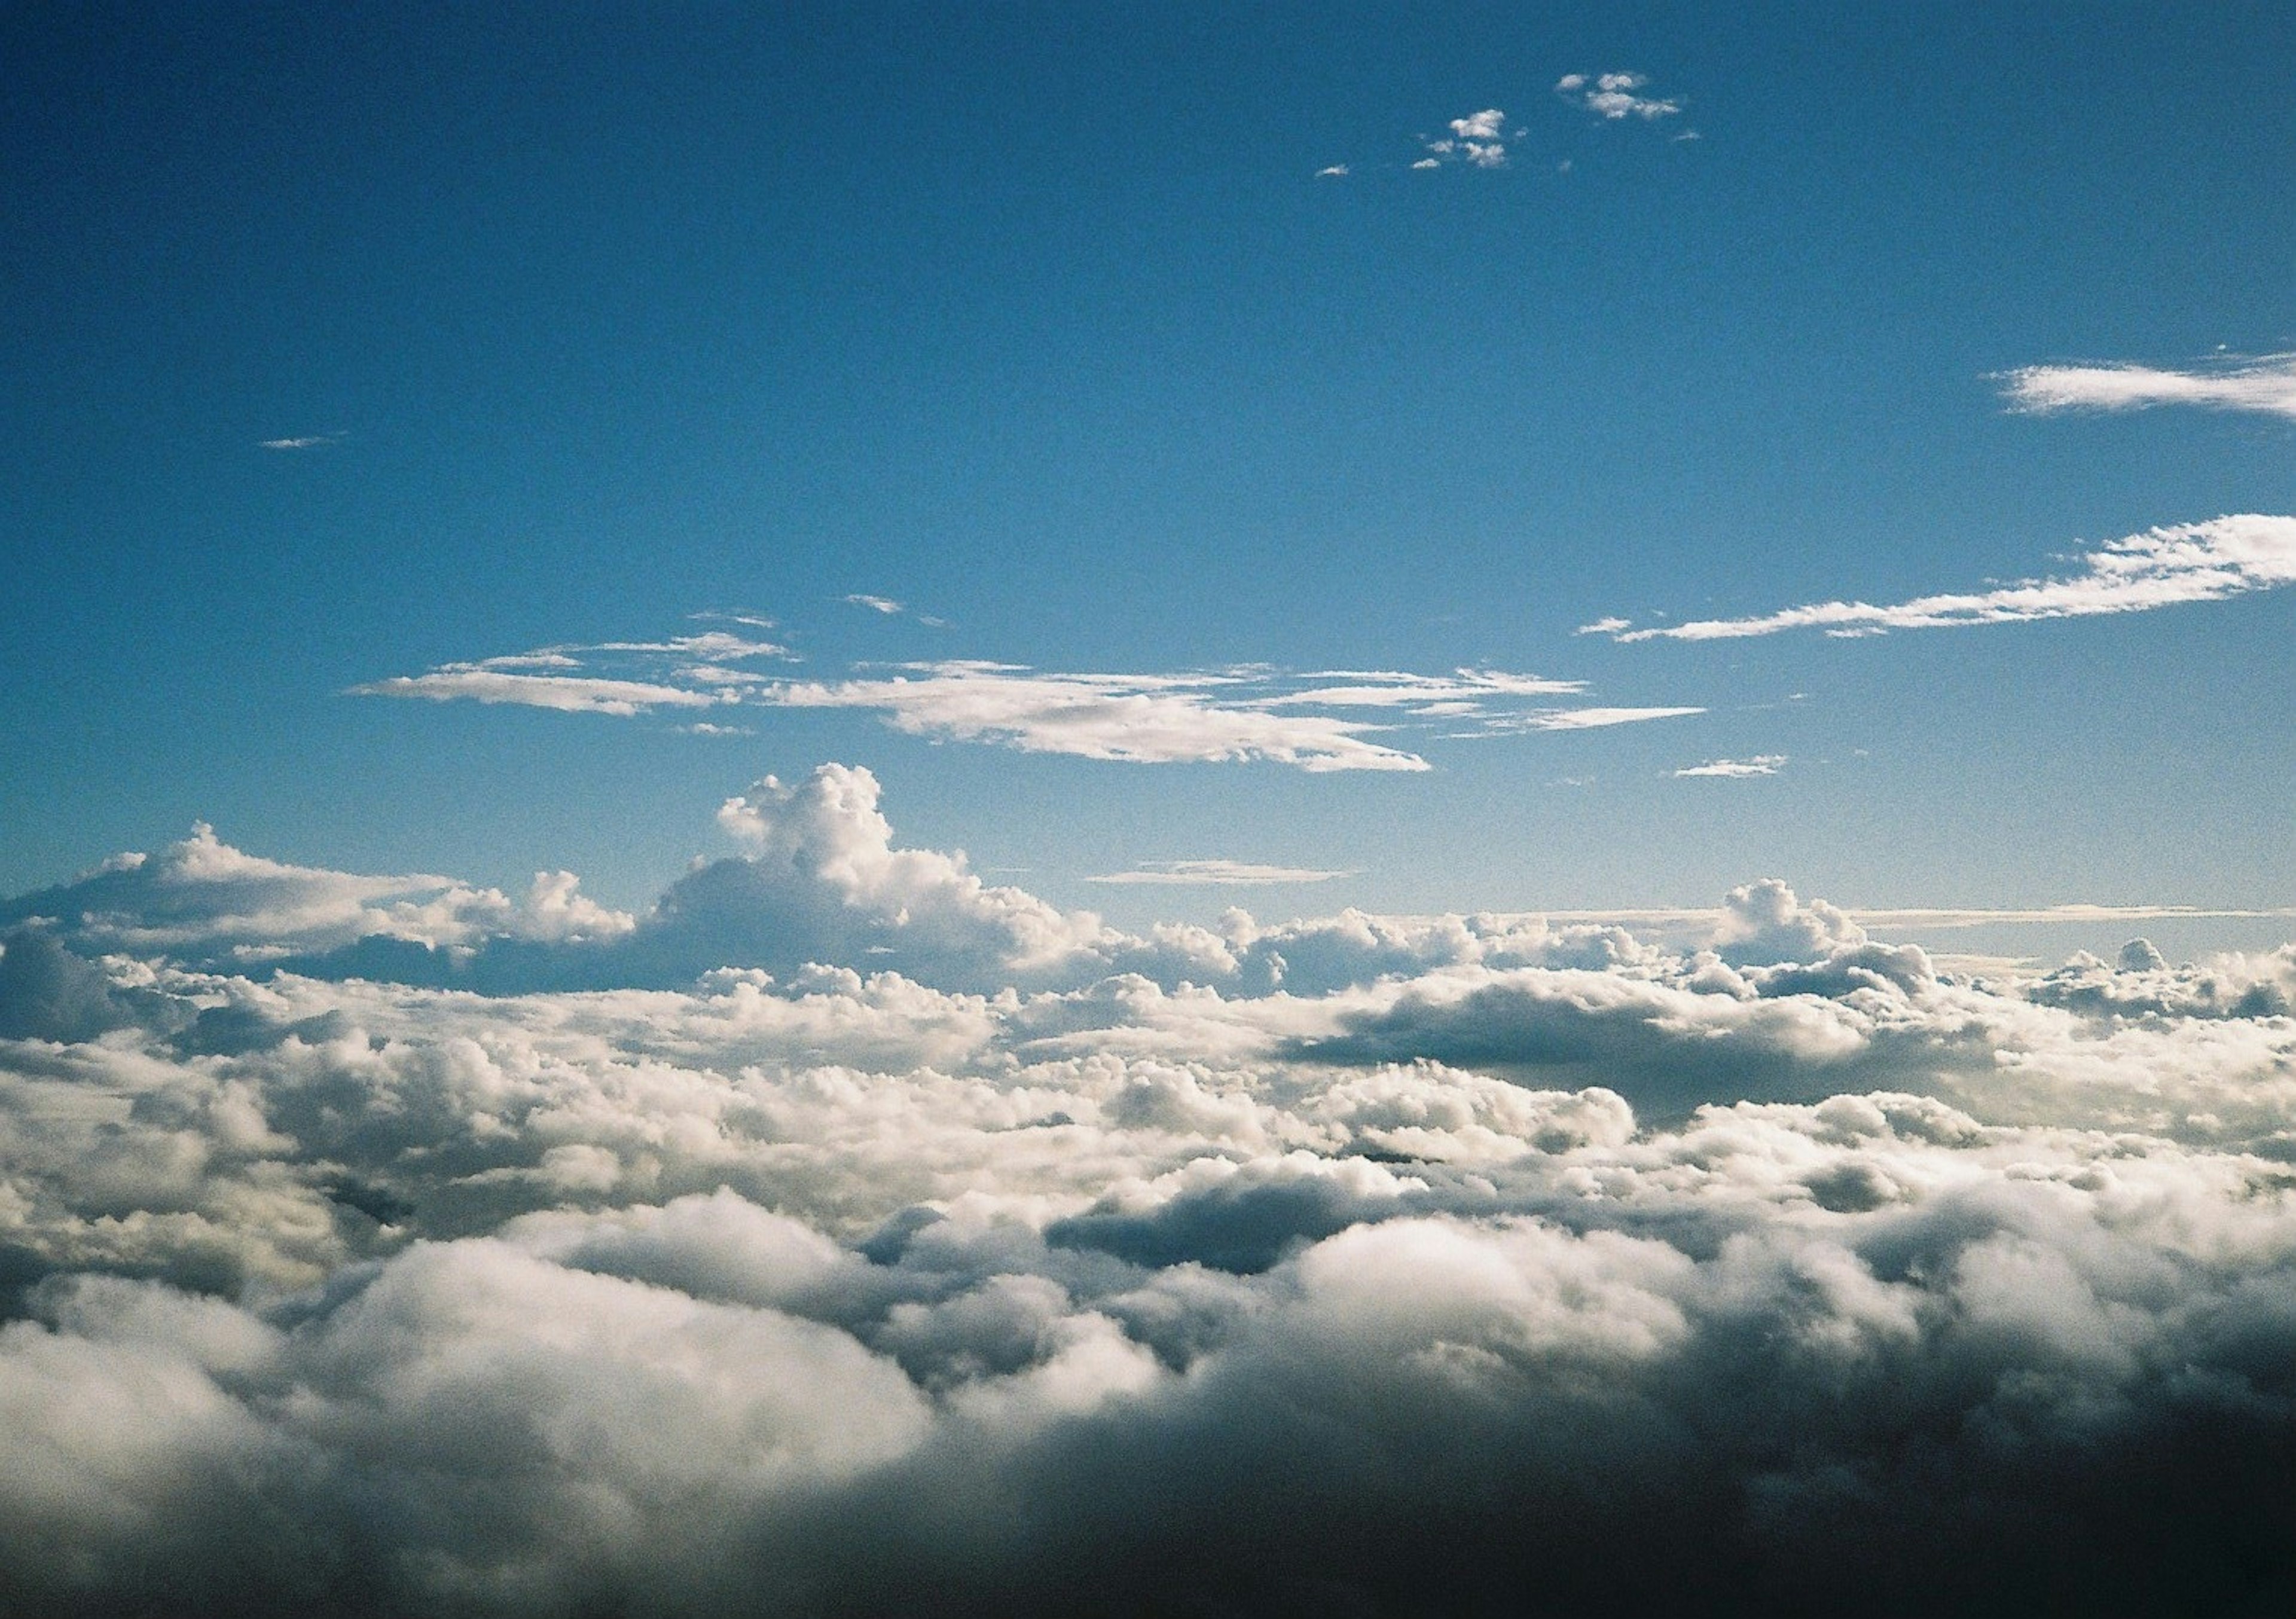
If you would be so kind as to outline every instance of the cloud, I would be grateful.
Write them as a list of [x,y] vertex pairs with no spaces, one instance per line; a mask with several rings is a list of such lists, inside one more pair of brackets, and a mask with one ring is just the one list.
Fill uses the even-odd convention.
[[1696,709],[1554,709],[1531,699],[1584,691],[1585,683],[1471,666],[1436,675],[1390,670],[1339,670],[1292,675],[1263,666],[1169,674],[1042,672],[1014,664],[962,659],[863,667],[842,677],[795,681],[750,668],[757,659],[789,656],[781,644],[715,633],[662,641],[551,647],[363,683],[350,694],[517,704],[627,717],[663,707],[844,708],[873,713],[909,734],[1133,764],[1275,762],[1313,773],[1361,770],[1421,772],[1430,765],[1401,740],[1438,723],[1472,725],[1476,735],[1609,724]]
[[1541,710],[1513,716],[1488,727],[1494,732],[1518,731],[1577,731],[1699,715],[1708,710],[1696,707],[1593,707],[1581,708]]
[[791,707],[848,707],[880,711],[895,727],[915,734],[991,742],[1018,749],[1136,763],[1270,761],[1312,771],[1428,769],[1423,757],[1367,739],[1373,724],[1332,715],[1278,713],[1217,701],[1221,681],[1155,676],[1039,674],[1001,666],[949,662],[922,666],[887,678],[783,683],[765,695],[767,702]]
[[258,441],[258,446],[267,450],[288,452],[307,450],[329,446],[342,442],[348,435],[340,431],[324,434],[275,438]]
[[1622,642],[1667,638],[1694,641],[1755,636],[1814,626],[1834,637],[1879,634],[1890,630],[2034,621],[2149,610],[2189,602],[2215,601],[2296,582],[2296,518],[2240,513],[2194,524],[2154,527],[2104,544],[2079,557],[2083,569],[2069,577],[2026,579],[1980,592],[1933,595],[1882,607],[1860,601],[1825,601],[1747,617],[1689,621],[1671,626],[1632,629],[1611,618],[1582,627],[1582,633],[1603,633]]
[[1744,760],[1718,759],[1696,765],[1677,769],[1673,773],[1677,778],[1709,777],[1734,779],[1774,775],[1787,760],[1784,755],[1759,755]]
[[898,616],[906,610],[904,604],[898,601],[883,596],[863,593],[853,593],[841,598],[846,603],[872,610],[882,615]]
[[1621,120],[1631,117],[1648,121],[1680,114],[1683,105],[1677,101],[1644,96],[1638,94],[1649,82],[1645,76],[1631,72],[1611,72],[1590,76],[1583,73],[1569,73],[1557,81],[1555,91],[1562,97],[1611,121]]
[[471,666],[447,667],[416,676],[396,676],[348,688],[348,694],[520,705],[573,713],[590,713],[627,716],[661,707],[709,707],[729,699],[725,694],[693,691],[649,683],[581,676],[529,675]]
[[1317,170],[1316,177],[1322,178],[1346,178],[1349,173],[1349,168],[1346,163],[1329,165]]
[[1110,885],[1182,886],[1207,885],[1238,886],[1322,882],[1356,874],[1343,870],[1330,870],[1250,863],[1225,859],[1174,860],[1130,871],[1090,877],[1086,880]]
[[2278,354],[2182,371],[2126,364],[2030,366],[2009,371],[1998,378],[2013,409],[2038,413],[2071,410],[2129,410],[2168,405],[2188,405],[2223,410],[2249,411],[2296,418],[2296,355]]
[[1504,140],[1505,116],[1499,109],[1491,108],[1448,120],[1449,136],[1422,140],[1426,155],[1411,164],[1414,169],[1437,168],[1448,162],[1462,162],[1486,169],[1505,167],[1507,150]]
[[[1528,1590],[1562,1611],[1861,1611],[1882,1588],[1906,1611],[2282,1612],[2296,1587],[2285,1481],[2296,1394],[2296,947],[2174,967],[2136,948],[2027,982],[1961,979],[1773,879],[1734,889],[1686,941],[1541,918],[1341,916],[1122,938],[973,879],[956,854],[899,847],[867,773],[831,766],[730,800],[721,818],[750,852],[659,905],[628,938],[746,894],[753,936],[838,953],[770,971],[726,961],[680,985],[480,995],[412,983],[185,968],[165,943],[201,915],[276,916],[294,945],[323,896],[387,912],[391,897],[214,844],[107,867],[7,910],[57,919],[7,937],[0,1035],[0,1589],[24,1612],[637,1612],[1512,1611]],[[880,964],[921,940],[994,972],[976,988],[937,988]],[[568,938],[532,949],[640,969],[636,945]],[[223,904],[177,895],[204,879],[239,886]],[[1136,970],[1159,947],[1194,976]]]

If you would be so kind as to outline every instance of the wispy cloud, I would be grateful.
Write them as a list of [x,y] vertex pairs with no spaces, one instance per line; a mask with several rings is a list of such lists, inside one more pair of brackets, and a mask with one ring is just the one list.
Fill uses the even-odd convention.
[[888,616],[896,616],[905,612],[905,604],[896,600],[880,595],[858,593],[846,595],[841,599],[848,604],[863,608]]
[[754,668],[756,659],[787,656],[780,644],[716,632],[662,640],[558,646],[437,667],[354,686],[351,694],[521,705],[627,716],[661,708],[715,707],[845,709],[872,712],[897,729],[918,736],[1128,763],[1272,762],[1315,773],[1361,770],[1417,772],[1430,767],[1410,740],[1414,734],[1455,737],[1582,729],[1702,712],[1696,707],[1634,708],[1557,706],[1552,699],[1583,693],[1584,682],[1466,666],[1441,675],[1389,670],[1335,670],[1298,674],[1260,667],[1173,673],[1058,672],[973,658],[855,666],[840,675],[800,681]]
[[1546,709],[1496,719],[1485,728],[1491,732],[1579,731],[1699,715],[1707,711],[1703,707],[1590,707],[1578,708]]
[[1344,178],[1350,173],[1349,165],[1342,163],[1325,166],[1316,171],[1316,178]]
[[343,431],[323,434],[282,437],[258,441],[258,447],[274,451],[289,452],[316,449],[340,443],[348,436]]
[[1613,617],[1581,626],[1580,634],[1604,634],[1621,642],[1664,639],[1695,641],[1750,637],[1812,627],[1833,636],[1870,635],[1892,630],[2031,621],[2143,611],[2187,602],[2214,601],[2296,582],[2296,517],[2235,513],[2201,523],[2156,527],[2114,541],[2079,557],[2081,570],[2064,577],[2024,579],[1980,592],[1931,595],[1888,606],[1833,600],[1751,617],[1691,621],[1670,626],[1636,629]]
[[1569,73],[1556,82],[1555,92],[1569,101],[1611,121],[1632,118],[1652,120],[1680,114],[1682,102],[1639,94],[1648,84],[1647,77],[1636,72],[1620,71],[1595,74]]
[[1088,877],[1086,881],[1111,886],[1256,886],[1323,882],[1356,874],[1352,871],[1252,863],[1215,858],[1147,863],[1135,870]]
[[598,677],[530,675],[472,666],[452,666],[416,676],[397,676],[349,688],[349,694],[520,705],[564,711],[628,716],[660,707],[709,707],[730,699],[724,696],[654,683]]
[[2119,411],[2171,405],[2261,413],[2296,419],[2296,354],[2277,354],[2251,359],[2239,359],[2183,371],[2127,364],[2029,366],[2003,373],[1997,379],[2013,409],[2039,414],[2072,410]]
[[1743,778],[1775,775],[1786,761],[1786,755],[1759,755],[1744,760],[1718,759],[1696,765],[1677,769],[1672,773],[1677,778]]

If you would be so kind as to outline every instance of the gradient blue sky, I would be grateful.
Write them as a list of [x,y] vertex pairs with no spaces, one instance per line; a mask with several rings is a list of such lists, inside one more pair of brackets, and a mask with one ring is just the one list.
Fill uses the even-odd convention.
[[[1699,904],[1757,875],[1859,906],[2296,903],[2296,589],[2251,588],[2142,612],[1831,638],[1817,632],[1628,642],[1578,632],[2080,578],[2095,547],[2159,527],[2296,512],[2296,407],[2265,397],[2296,334],[2296,15],[2282,5],[1483,8],[877,7],[17,9],[0,20],[0,534],[10,585],[0,645],[0,892],[30,888],[208,820],[233,844],[284,860],[521,884],[538,866],[573,868],[606,901],[637,906],[720,838],[711,813],[755,778],[836,759],[872,768],[905,840],[968,850],[984,874],[1129,921],[1152,914]],[[870,664],[960,659],[1118,675],[1486,668],[1586,683],[1570,704],[1705,710],[1597,729],[1456,737],[1431,721],[1369,739],[1424,758],[1425,772],[1305,772],[1277,762],[1132,764],[896,731],[869,710],[740,706],[733,735],[691,735],[677,707],[618,715],[348,694],[462,661],[726,629],[709,612],[773,619],[773,680],[882,678]],[[2161,367],[2253,408],[2013,409],[2012,372],[2071,364]],[[1088,878],[1200,859],[1349,871],[1314,887],[1113,887]],[[1502,109],[1505,163],[1418,168],[1449,122]],[[1675,111],[1606,119],[1558,81],[1609,72]],[[1774,774],[1683,777],[1681,769],[1760,759]]]

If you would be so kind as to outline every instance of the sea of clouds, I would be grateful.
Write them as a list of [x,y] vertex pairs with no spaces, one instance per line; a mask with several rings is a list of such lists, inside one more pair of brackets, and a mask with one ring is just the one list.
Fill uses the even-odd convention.
[[697,865],[643,916],[596,905],[562,872],[515,896],[433,877],[355,877],[244,854],[207,830],[0,908],[0,1610],[29,1614],[2083,1613],[2284,1615],[2296,1579],[2296,947],[2172,966],[2146,945],[2024,976],[1957,976],[1770,880],[1734,891],[1714,936],[1692,945],[1517,916],[1254,920],[1122,933],[897,841],[867,772],[835,765],[729,800],[719,820],[750,852]]

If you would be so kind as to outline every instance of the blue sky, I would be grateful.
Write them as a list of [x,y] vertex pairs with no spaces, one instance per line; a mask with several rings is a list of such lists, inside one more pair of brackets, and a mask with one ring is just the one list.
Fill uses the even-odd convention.
[[[11,565],[0,890],[26,890],[208,820],[234,845],[285,860],[516,885],[545,866],[634,907],[722,842],[712,812],[758,777],[840,760],[874,772],[902,837],[1129,925],[1152,914],[1700,905],[1759,875],[1864,907],[2296,904],[2296,590],[2273,588],[2284,529],[2207,527],[2296,512],[2296,429],[2281,356],[2296,347],[2295,108],[2284,93],[2296,24],[2272,7],[2095,7],[1825,8],[1386,9],[682,8],[602,12],[94,9],[7,20],[0,531]],[[2158,609],[1830,636],[1813,627],[1693,641],[1580,633],[1613,617],[1644,627],[2099,578],[2100,546],[2187,525],[2204,560],[2263,544],[2247,572],[2170,568]],[[751,681],[739,704],[644,703],[628,715],[388,695],[401,682],[549,649],[570,680]],[[1305,715],[1425,769],[1305,769],[1232,737]],[[1404,700],[1335,670],[1447,678],[1464,667],[1571,687]],[[1091,882],[1202,861],[1345,873],[1311,885]],[[998,722],[1022,674],[1127,677],[1062,696],[1078,724]],[[1143,694],[1179,690],[1185,743],[1124,741]],[[722,663],[627,649],[716,632],[778,647]]]

